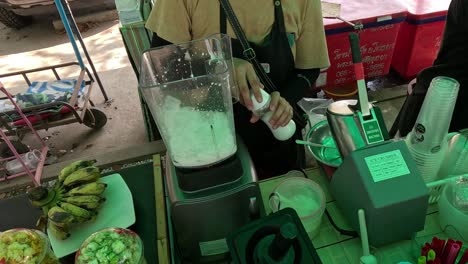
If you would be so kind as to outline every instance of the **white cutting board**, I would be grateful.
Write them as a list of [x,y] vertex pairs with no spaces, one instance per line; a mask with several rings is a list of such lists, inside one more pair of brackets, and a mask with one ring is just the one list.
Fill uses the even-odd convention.
[[65,240],[59,240],[52,234],[48,234],[53,251],[58,258],[61,258],[77,251],[86,238],[87,238],[92,234],[100,230],[111,227],[123,228],[127,228],[135,223],[136,220],[132,195],[127,185],[120,174],[114,174],[101,178],[101,181],[108,185],[103,195],[107,199],[99,210],[99,214],[94,222],[82,224],[70,230],[71,236]]

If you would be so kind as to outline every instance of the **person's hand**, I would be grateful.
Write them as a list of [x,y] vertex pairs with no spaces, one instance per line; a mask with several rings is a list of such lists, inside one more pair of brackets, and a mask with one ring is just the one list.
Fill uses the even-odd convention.
[[[238,89],[239,89],[240,103],[246,107],[250,110],[254,107],[250,95],[250,88],[258,102],[262,102],[262,96],[260,90],[264,88],[263,84],[259,80],[257,75],[251,63],[245,60],[234,58],[233,61],[236,73],[236,81]],[[259,120],[257,117],[255,122]]]
[[[269,122],[270,122],[271,126],[275,129],[281,126],[283,127],[287,125],[292,118],[293,116],[293,109],[291,105],[282,97],[280,96],[279,92],[273,92],[271,95],[270,109],[273,113],[273,114]],[[258,117],[252,117],[251,122],[254,121],[256,122],[258,119]],[[254,119],[257,118],[257,120]]]

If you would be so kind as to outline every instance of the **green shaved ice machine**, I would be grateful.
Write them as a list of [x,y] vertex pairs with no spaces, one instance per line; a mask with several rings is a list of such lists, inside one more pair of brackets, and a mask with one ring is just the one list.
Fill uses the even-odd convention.
[[391,140],[353,151],[348,155],[332,177],[330,185],[331,191],[339,207],[354,229],[359,230],[357,211],[362,208],[366,213],[366,220],[370,245],[377,247],[386,244],[411,238],[419,231],[424,229],[425,220],[428,207],[429,191],[418,171],[414,161],[404,141],[399,140],[395,141]]

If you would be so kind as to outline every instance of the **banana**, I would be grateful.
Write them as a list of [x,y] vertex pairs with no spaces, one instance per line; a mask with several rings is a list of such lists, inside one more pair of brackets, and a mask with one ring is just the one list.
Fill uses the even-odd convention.
[[90,218],[88,222],[94,222],[96,220],[97,216],[97,214],[95,214],[91,219]]
[[96,160],[80,160],[72,163],[66,167],[62,169],[58,177],[59,182],[63,182],[67,177],[68,176],[74,172],[82,168],[88,167],[94,165],[96,162]]
[[88,210],[72,204],[65,202],[63,202],[58,205],[62,208],[62,209],[75,216],[76,217],[78,217],[86,219],[91,219],[95,214],[95,213]]
[[91,182],[95,181],[99,179],[101,175],[99,169],[96,167],[92,166],[90,167],[82,168],[72,173],[64,180],[63,184],[68,187],[72,186]]
[[51,204],[55,201],[57,194],[55,190],[48,190],[48,189],[41,186],[38,186],[28,191],[28,196],[30,200],[32,205],[36,207],[43,207],[47,206]]
[[68,223],[59,223],[55,222],[50,219],[47,219],[48,224],[49,222],[54,225],[61,228],[61,229],[65,230],[69,230],[72,226],[72,224]]
[[58,226],[51,221],[48,221],[47,228],[48,232],[51,233],[57,238],[61,240],[64,240],[70,237],[70,233],[63,228],[59,226]]
[[102,194],[107,186],[107,184],[99,182],[92,182],[87,184],[81,185],[72,189],[65,194],[65,195],[69,196],[78,195],[98,195]]
[[78,219],[72,215],[72,214],[57,206],[53,206],[48,212],[48,218],[54,222],[57,223],[64,224],[68,224],[77,223]]
[[93,195],[81,195],[83,196],[79,196],[63,197],[62,201],[73,204],[80,207],[87,209],[95,209],[99,207],[106,199],[99,196]]

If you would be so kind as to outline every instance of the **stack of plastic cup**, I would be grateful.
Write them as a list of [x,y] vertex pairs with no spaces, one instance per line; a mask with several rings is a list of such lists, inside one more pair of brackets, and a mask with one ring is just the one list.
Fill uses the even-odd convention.
[[407,135],[406,142],[408,147],[425,182],[431,182],[437,180],[440,167],[444,158],[447,147],[447,136],[459,90],[459,84],[456,80],[446,77],[435,77],[432,81],[425,98],[413,130]]
[[426,183],[432,182],[438,180],[438,173],[443,161],[447,147],[447,143],[442,143],[439,151],[435,153],[430,153],[419,151],[413,147],[409,143],[408,147],[412,155],[420,173],[420,174]]
[[468,136],[460,133],[450,133],[448,136],[448,147],[441,167],[439,171],[439,178],[443,179],[451,177],[457,175],[468,174]]

